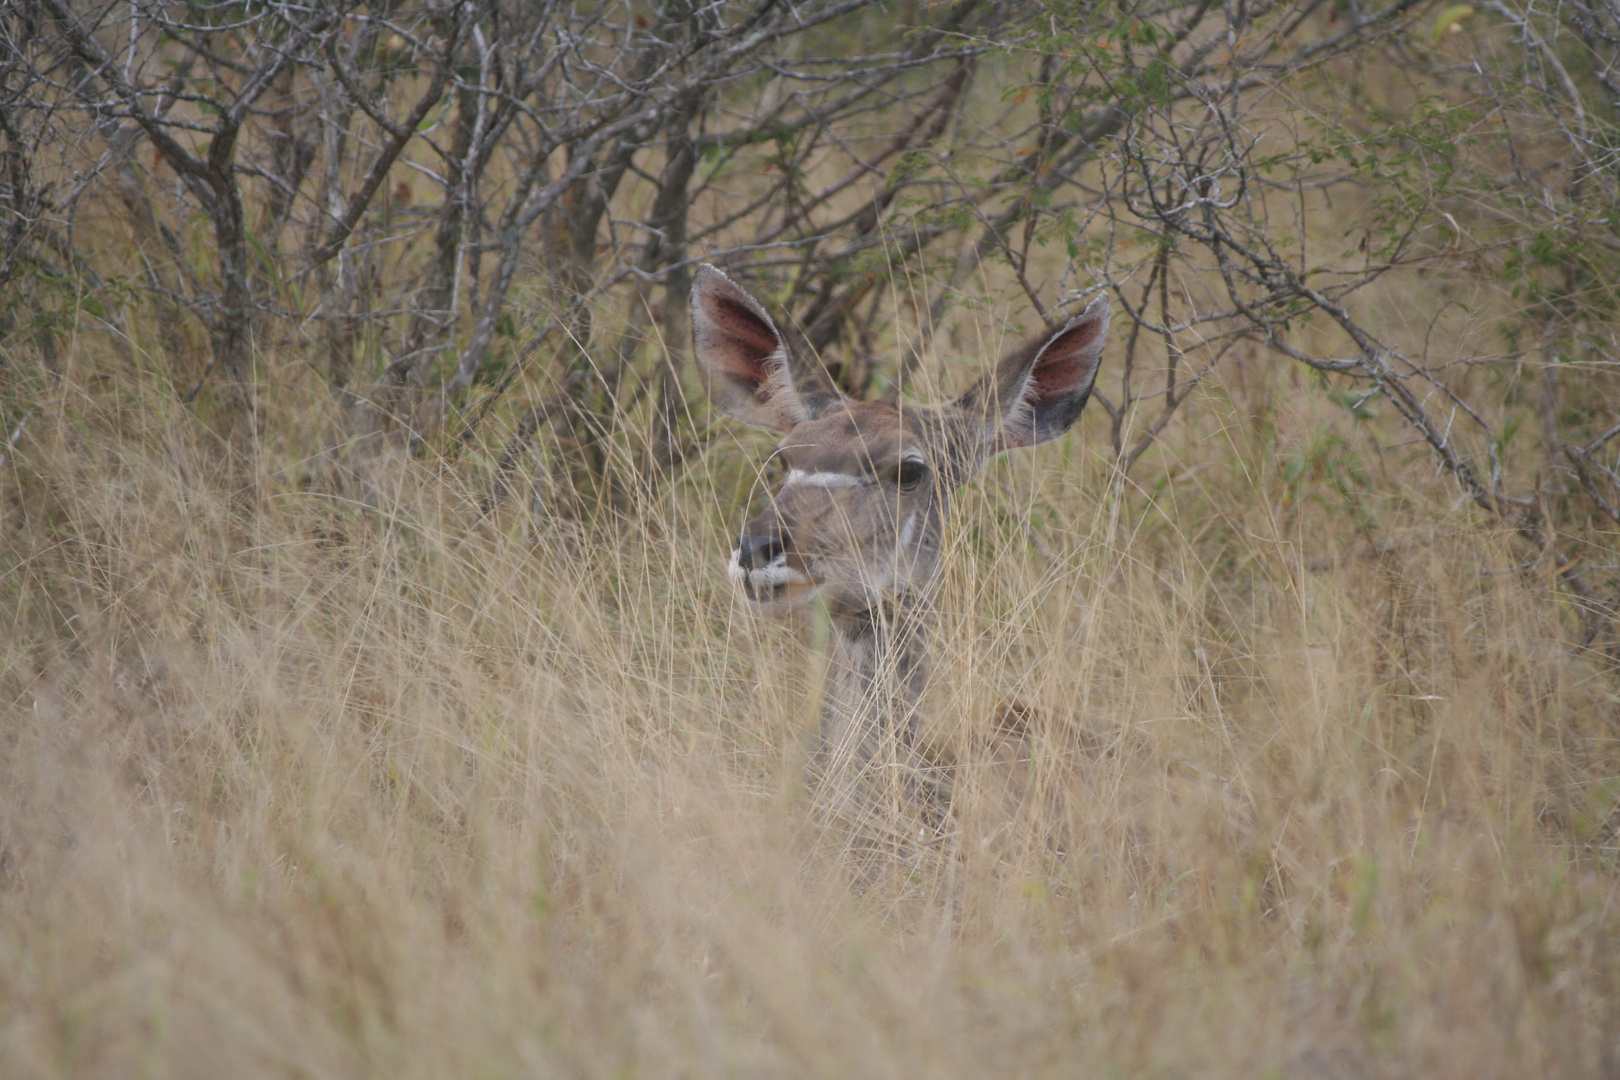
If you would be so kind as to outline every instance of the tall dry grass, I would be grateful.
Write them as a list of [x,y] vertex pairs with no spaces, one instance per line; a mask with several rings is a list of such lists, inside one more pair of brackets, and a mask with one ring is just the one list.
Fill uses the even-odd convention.
[[[267,370],[266,448],[251,498],[217,483],[219,448],[165,388],[81,341],[61,375],[28,388],[40,405],[4,467],[0,672],[0,1069],[5,1076],[1446,1076],[1612,1075],[1620,1070],[1617,682],[1575,646],[1549,567],[1525,568],[1395,431],[1353,421],[1312,387],[1251,357],[1226,370],[1126,483],[1106,467],[1097,416],[1063,444],[1001,464],[962,496],[954,521],[929,725],[960,764],[958,835],[881,881],[859,880],[808,806],[799,765],[814,723],[815,629],[756,625],[732,598],[721,569],[759,447],[723,437],[675,484],[614,522],[582,527],[513,502],[481,521],[479,468],[381,455],[346,477],[312,434],[336,425],[318,376],[284,357]],[[1031,718],[1032,759],[1022,774],[977,758],[983,731],[1010,698]]]

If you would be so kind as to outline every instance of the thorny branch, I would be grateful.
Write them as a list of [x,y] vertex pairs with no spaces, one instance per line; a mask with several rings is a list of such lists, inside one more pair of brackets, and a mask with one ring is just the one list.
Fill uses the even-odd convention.
[[[136,291],[159,313],[159,349],[179,396],[223,403],[239,460],[251,461],[264,405],[253,393],[279,342],[321,345],[351,444],[457,454],[503,415],[514,427],[497,461],[494,506],[530,444],[550,439],[542,487],[565,514],[620,508],[639,486],[673,475],[708,432],[688,414],[686,294],[693,264],[710,260],[742,274],[784,310],[847,393],[899,398],[955,306],[980,302],[986,281],[1006,286],[992,301],[1055,325],[1099,287],[1115,294],[1124,353],[1097,391],[1119,475],[1138,469],[1215,369],[1268,354],[1309,373],[1361,420],[1383,401],[1476,507],[1555,559],[1595,641],[1620,605],[1620,582],[1586,568],[1620,507],[1611,352],[1616,246],[1609,223],[1620,67],[1620,6],[1612,0],[1484,4],[1443,47],[1427,43],[1416,0],[1345,4],[1139,0],[1107,7],[964,0],[879,8],[856,0],[636,5],[433,0],[369,9],[338,0],[239,4],[15,0],[0,16],[0,285],[28,281],[9,303],[44,325],[48,288],[106,295],[97,318],[129,349],[105,281],[125,277],[108,256],[75,248],[74,216],[83,197],[109,187],[133,223]],[[1357,297],[1390,272],[1459,272],[1498,272],[1523,305],[1502,355],[1436,362],[1371,316]],[[1345,94],[1331,117],[1304,112],[1299,87],[1353,82],[1358,66],[1378,57],[1411,80],[1405,112]],[[1530,378],[1546,446],[1531,469],[1513,444],[1515,396]],[[1363,201],[1361,236],[1319,237],[1313,221],[1335,198]],[[214,345],[208,362],[187,367],[182,339],[196,321]],[[198,224],[209,230],[208,257],[194,257]]]

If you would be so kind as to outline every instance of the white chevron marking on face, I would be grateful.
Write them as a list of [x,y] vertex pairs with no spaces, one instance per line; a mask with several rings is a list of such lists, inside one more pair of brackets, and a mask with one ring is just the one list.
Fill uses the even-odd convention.
[[794,469],[789,472],[783,487],[798,485],[831,488],[864,486],[867,482],[866,478],[837,472],[810,472]]

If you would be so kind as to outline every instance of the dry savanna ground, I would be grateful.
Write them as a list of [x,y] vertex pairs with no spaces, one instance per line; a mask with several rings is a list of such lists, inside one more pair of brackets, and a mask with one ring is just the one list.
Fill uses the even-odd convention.
[[[1010,1076],[1499,1077],[1620,1073],[1619,685],[1602,657],[1583,652],[1554,575],[1477,517],[1389,415],[1358,421],[1307,378],[1257,354],[1227,363],[1126,481],[1111,472],[1096,411],[1062,442],[996,465],[958,504],[930,710],[933,737],[959,760],[959,828],[947,845],[877,880],[855,880],[837,836],[817,824],[799,766],[814,722],[816,627],[757,626],[731,594],[722,569],[762,443],[730,426],[669,486],[609,524],[557,520],[518,497],[483,521],[478,468],[381,452],[337,482],[321,438],[338,420],[318,373],[289,356],[264,364],[264,451],[251,497],[220,485],[217,444],[167,387],[120,364],[92,338],[68,343],[59,375],[32,374],[40,403],[0,473],[0,1072],[9,1077]],[[997,711],[1015,698],[1032,721],[1034,754],[1018,784],[974,754]],[[979,357],[949,355],[957,381]]]

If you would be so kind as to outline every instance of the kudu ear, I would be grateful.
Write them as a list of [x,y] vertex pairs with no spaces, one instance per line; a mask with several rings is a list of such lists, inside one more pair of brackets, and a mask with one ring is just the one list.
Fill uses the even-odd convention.
[[691,311],[695,352],[710,398],[721,411],[735,419],[783,433],[823,413],[842,398],[821,367],[798,357],[760,303],[718,269],[705,263],[696,270],[691,290]]
[[1002,359],[994,370],[981,378],[958,400],[958,407],[980,418],[982,442],[990,456],[1015,448],[1035,446],[1061,436],[1073,425],[1089,398],[1101,359],[1110,317],[1107,295],[1099,295],[1076,317],[1053,335],[1038,338]]

